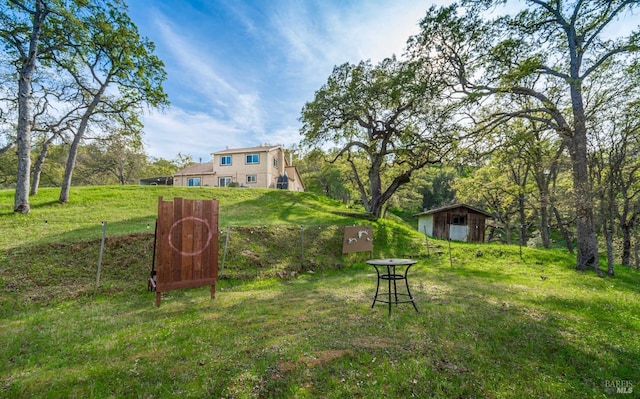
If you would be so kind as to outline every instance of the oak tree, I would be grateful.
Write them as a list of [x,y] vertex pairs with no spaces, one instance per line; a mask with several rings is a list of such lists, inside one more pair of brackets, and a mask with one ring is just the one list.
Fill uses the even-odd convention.
[[335,67],[327,81],[315,94],[315,98],[304,106],[301,118],[302,124],[303,145],[313,148],[334,145],[336,155],[331,162],[341,159],[349,165],[350,177],[356,186],[365,210],[380,218],[385,204],[399,188],[409,182],[413,173],[429,164],[440,162],[455,144],[455,131],[451,122],[451,112],[444,97],[444,86],[437,73],[428,66],[398,60],[393,56],[374,66],[370,61],[363,61],[358,64],[345,64]]
[[0,38],[4,43],[5,49],[13,63],[17,76],[18,87],[17,91],[18,113],[16,141],[18,164],[14,202],[14,212],[25,213],[30,212],[29,201],[29,195],[31,164],[31,118],[32,82],[39,57],[50,52],[51,48],[43,43],[42,36],[48,22],[58,20],[50,2],[42,0],[25,1],[13,0],[5,0],[0,5]]
[[71,37],[69,46],[62,54],[54,53],[53,61],[62,70],[70,75],[76,91],[76,102],[74,111],[69,115],[72,137],[59,199],[61,203],[67,203],[79,146],[92,124],[100,130],[110,132],[125,131],[129,134],[138,134],[143,126],[138,119],[145,106],[157,107],[168,104],[167,96],[163,90],[162,83],[166,77],[162,61],[153,54],[154,44],[139,35],[137,28],[126,13],[119,1],[105,3],[103,7],[95,8],[92,13],[79,21],[87,28],[87,33]]
[[[577,270],[595,269],[600,273],[597,241],[594,220],[594,206],[587,165],[587,140],[590,133],[587,118],[591,108],[599,105],[590,103],[584,92],[594,75],[603,76],[609,71],[610,84],[615,85],[616,79],[624,79],[620,69],[613,66],[632,66],[640,54],[640,33],[630,31],[627,36],[613,37],[606,36],[607,29],[615,24],[618,18],[640,5],[637,0],[588,1],[525,0],[526,7],[515,14],[506,14],[490,19],[483,13],[496,8],[506,1],[492,0],[466,0],[462,12],[456,5],[440,8],[431,8],[421,23],[421,33],[411,39],[412,54],[427,64],[438,64],[450,72],[451,83],[470,100],[479,101],[483,98],[489,98],[502,106],[502,111],[493,116],[498,119],[525,118],[541,121],[558,134],[571,156],[576,217],[577,249]],[[519,97],[529,98],[535,105],[529,108],[518,108],[513,105]]]

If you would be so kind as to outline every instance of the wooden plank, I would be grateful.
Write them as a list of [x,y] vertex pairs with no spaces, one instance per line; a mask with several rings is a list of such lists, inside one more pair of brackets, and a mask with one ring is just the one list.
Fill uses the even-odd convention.
[[181,281],[189,280],[193,279],[194,238],[194,200],[182,200],[182,219],[175,222],[181,224],[182,231],[181,232],[182,236],[181,237],[182,244],[180,248],[181,262]]
[[171,254],[172,252],[169,243],[169,238],[173,215],[173,207],[171,202],[163,201],[160,196],[158,207],[158,222],[157,241],[157,281],[158,287],[162,287],[163,284],[171,281]]
[[155,234],[156,234],[154,242],[156,246],[155,249],[155,260],[156,280],[156,284],[161,283],[163,277],[161,272],[163,265],[165,262],[163,251],[164,247],[162,241],[164,236],[163,225],[163,211],[162,207],[163,203],[163,197],[159,195],[158,199],[158,203]]
[[194,255],[192,258],[192,279],[200,279],[203,277],[202,270],[202,252],[207,244],[207,235],[208,231],[207,227],[203,221],[203,207],[208,201],[196,200],[193,205],[193,214],[195,218],[193,224],[193,249]]
[[203,250],[200,256],[202,267],[202,278],[209,278],[213,277],[213,272],[211,260],[211,253],[213,237],[213,230],[215,227],[212,223],[211,213],[212,209],[212,201],[207,201],[203,203],[202,212],[202,217],[205,222],[202,224],[203,232],[203,237],[205,240]]
[[197,288],[209,285],[215,284],[215,279],[211,278],[206,279],[192,280],[178,281],[172,282],[166,286],[165,291],[180,289],[191,288]]
[[[206,259],[210,260],[213,269],[211,275],[217,282],[218,274],[218,256],[219,250],[218,246],[219,242],[219,203],[217,200],[213,200],[210,202],[211,208],[210,214],[211,216],[210,225],[212,236],[211,241]],[[212,295],[215,294],[215,287],[212,287],[213,290]]]
[[170,243],[172,249],[171,260],[172,264],[171,281],[173,282],[182,280],[182,256],[181,252],[182,244],[182,232],[183,224],[179,222],[182,220],[183,204],[183,200],[180,198],[174,198],[173,205],[173,223],[171,228]]

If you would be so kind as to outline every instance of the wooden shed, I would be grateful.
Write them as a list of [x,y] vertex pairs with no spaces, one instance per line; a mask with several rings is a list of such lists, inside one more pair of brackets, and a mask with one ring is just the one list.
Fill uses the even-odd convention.
[[425,211],[415,215],[418,219],[418,230],[422,233],[424,233],[431,237],[458,241],[471,242],[484,242],[485,238],[485,220],[492,216],[488,213],[464,204],[455,204]]

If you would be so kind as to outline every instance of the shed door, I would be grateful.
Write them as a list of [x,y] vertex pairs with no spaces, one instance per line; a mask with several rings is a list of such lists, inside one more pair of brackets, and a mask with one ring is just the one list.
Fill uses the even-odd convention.
[[462,241],[466,242],[467,241],[468,231],[468,226],[464,225],[453,225],[453,224],[449,226],[450,231],[449,233],[449,237],[451,240],[458,241]]

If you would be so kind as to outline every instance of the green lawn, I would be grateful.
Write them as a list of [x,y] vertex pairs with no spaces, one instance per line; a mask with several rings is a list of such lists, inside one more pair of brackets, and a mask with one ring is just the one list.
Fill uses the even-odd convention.
[[[0,359],[0,398],[42,397],[347,398],[579,398],[636,397],[640,387],[640,278],[637,271],[617,266],[615,278],[599,278],[593,273],[577,273],[573,268],[573,258],[564,252],[529,249],[498,245],[453,243],[431,240],[428,257],[422,237],[397,221],[371,222],[339,215],[346,210],[341,205],[305,194],[235,189],[192,190],[154,187],[76,187],[67,206],[56,204],[56,190],[44,190],[34,200],[31,215],[12,214],[12,192],[0,191],[0,301]],[[153,234],[146,226],[153,223],[159,195],[220,199],[221,230],[233,225],[230,252],[213,301],[206,288],[165,292],[160,308],[155,306],[154,295],[146,290],[151,261]],[[393,309],[391,317],[382,303],[370,308],[375,288],[375,271],[364,263],[369,254],[340,255],[341,226],[367,222],[375,228],[374,256],[416,256],[419,263],[410,271],[410,282],[420,313],[406,303]],[[100,287],[94,296],[101,220],[107,220],[109,229]],[[305,242],[305,258],[296,257],[301,226],[333,237]],[[246,248],[259,255],[260,262],[243,260],[241,253]],[[277,234],[290,238],[273,244]]]

